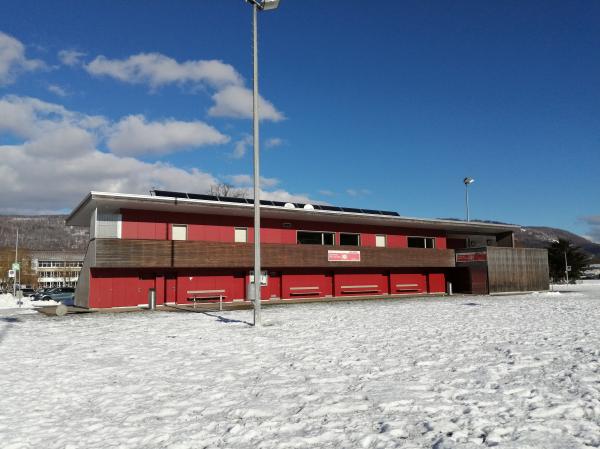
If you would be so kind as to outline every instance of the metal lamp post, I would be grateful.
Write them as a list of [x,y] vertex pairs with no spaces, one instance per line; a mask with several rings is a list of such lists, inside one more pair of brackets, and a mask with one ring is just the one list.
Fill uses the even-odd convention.
[[468,188],[470,184],[471,184],[475,181],[472,177],[466,177],[462,180],[465,185],[465,196],[466,216],[466,221],[470,221],[469,204]]
[[257,25],[258,11],[266,11],[276,9],[279,5],[280,0],[245,0],[253,6],[253,148],[254,170],[254,286],[254,326],[261,327],[261,263],[260,240],[260,183],[259,160],[259,104],[258,81],[258,36]]

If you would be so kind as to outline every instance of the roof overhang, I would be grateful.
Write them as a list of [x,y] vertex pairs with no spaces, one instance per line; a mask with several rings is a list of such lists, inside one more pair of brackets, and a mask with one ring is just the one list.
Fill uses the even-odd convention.
[[[147,210],[162,212],[169,212],[224,215],[235,216],[252,217],[254,209],[253,204],[243,204],[205,200],[187,199],[156,196],[100,192],[90,192],[71,213],[66,221],[66,225],[88,227],[90,223],[90,217],[93,211],[97,209],[107,212],[116,212],[122,209]],[[520,226],[477,222],[418,218],[399,216],[387,216],[358,213],[318,210],[311,210],[261,205],[261,217],[294,221],[329,222],[438,230],[463,234],[496,234],[516,231]]]

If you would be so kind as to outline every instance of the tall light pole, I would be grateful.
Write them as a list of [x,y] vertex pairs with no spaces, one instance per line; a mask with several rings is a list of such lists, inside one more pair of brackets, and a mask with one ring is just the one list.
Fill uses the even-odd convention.
[[472,177],[466,177],[462,180],[465,185],[465,196],[466,216],[466,221],[470,221],[469,204],[468,188],[470,184],[471,184],[475,181]]
[[[17,227],[16,233],[15,254],[15,264],[19,263],[18,262],[18,249],[19,231]],[[15,276],[13,279],[13,297],[16,297],[17,275],[18,273],[16,270],[15,272]],[[20,278],[20,273],[19,276]]]
[[275,10],[279,5],[280,0],[245,0],[253,6],[253,137],[254,181],[254,286],[254,326],[261,327],[261,262],[260,239],[260,190],[259,151],[259,103],[258,80],[258,33],[257,29],[258,11]]

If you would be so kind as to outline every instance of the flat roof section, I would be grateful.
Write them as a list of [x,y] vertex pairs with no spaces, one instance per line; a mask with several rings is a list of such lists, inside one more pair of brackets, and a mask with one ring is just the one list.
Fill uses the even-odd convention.
[[[474,234],[493,234],[516,231],[520,226],[455,220],[427,219],[394,215],[387,215],[364,209],[342,208],[330,210],[333,206],[314,208],[285,207],[285,206],[261,204],[261,217],[276,219],[373,225],[396,227],[431,229]],[[66,225],[89,227],[91,215],[94,209],[98,208],[106,212],[128,209],[143,210],[252,217],[254,207],[252,203],[244,202],[221,201],[212,199],[191,198],[186,194],[186,198],[178,197],[100,192],[92,191],[79,203],[66,220]]]

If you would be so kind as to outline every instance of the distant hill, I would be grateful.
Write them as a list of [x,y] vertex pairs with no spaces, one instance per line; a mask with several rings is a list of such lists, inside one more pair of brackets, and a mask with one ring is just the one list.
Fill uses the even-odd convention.
[[85,251],[89,237],[88,229],[84,228],[65,226],[66,215],[15,216],[0,215],[0,247],[14,247],[15,243],[16,229],[19,228],[19,247],[34,250],[72,250]]
[[[554,241],[561,239],[567,240],[578,246],[594,259],[594,263],[600,263],[600,244],[591,241],[572,232],[557,228],[538,226],[522,226],[519,230],[515,232],[515,246],[520,247],[546,248]],[[515,225],[513,224],[488,220],[474,220],[485,223],[504,224]],[[443,218],[446,220],[452,220],[459,221],[459,219],[453,218]]]
[[578,246],[595,259],[596,263],[600,263],[600,245],[578,235],[565,230],[555,228],[538,226],[530,226],[526,227],[522,227],[519,231],[515,233],[515,239],[518,246],[527,247],[538,247],[543,248],[547,247],[554,241],[560,238],[569,241]]
[[[0,215],[0,247],[13,247],[15,243],[16,228],[19,228],[21,247],[33,250],[85,250],[89,237],[87,228],[65,226],[66,215],[22,216],[16,216]],[[600,245],[568,231],[556,228],[537,226],[523,226],[515,234],[516,245],[523,247],[536,247],[543,248],[547,247],[555,240],[561,238],[571,241],[596,259],[600,264]],[[498,222],[486,221],[490,223],[506,224]]]

